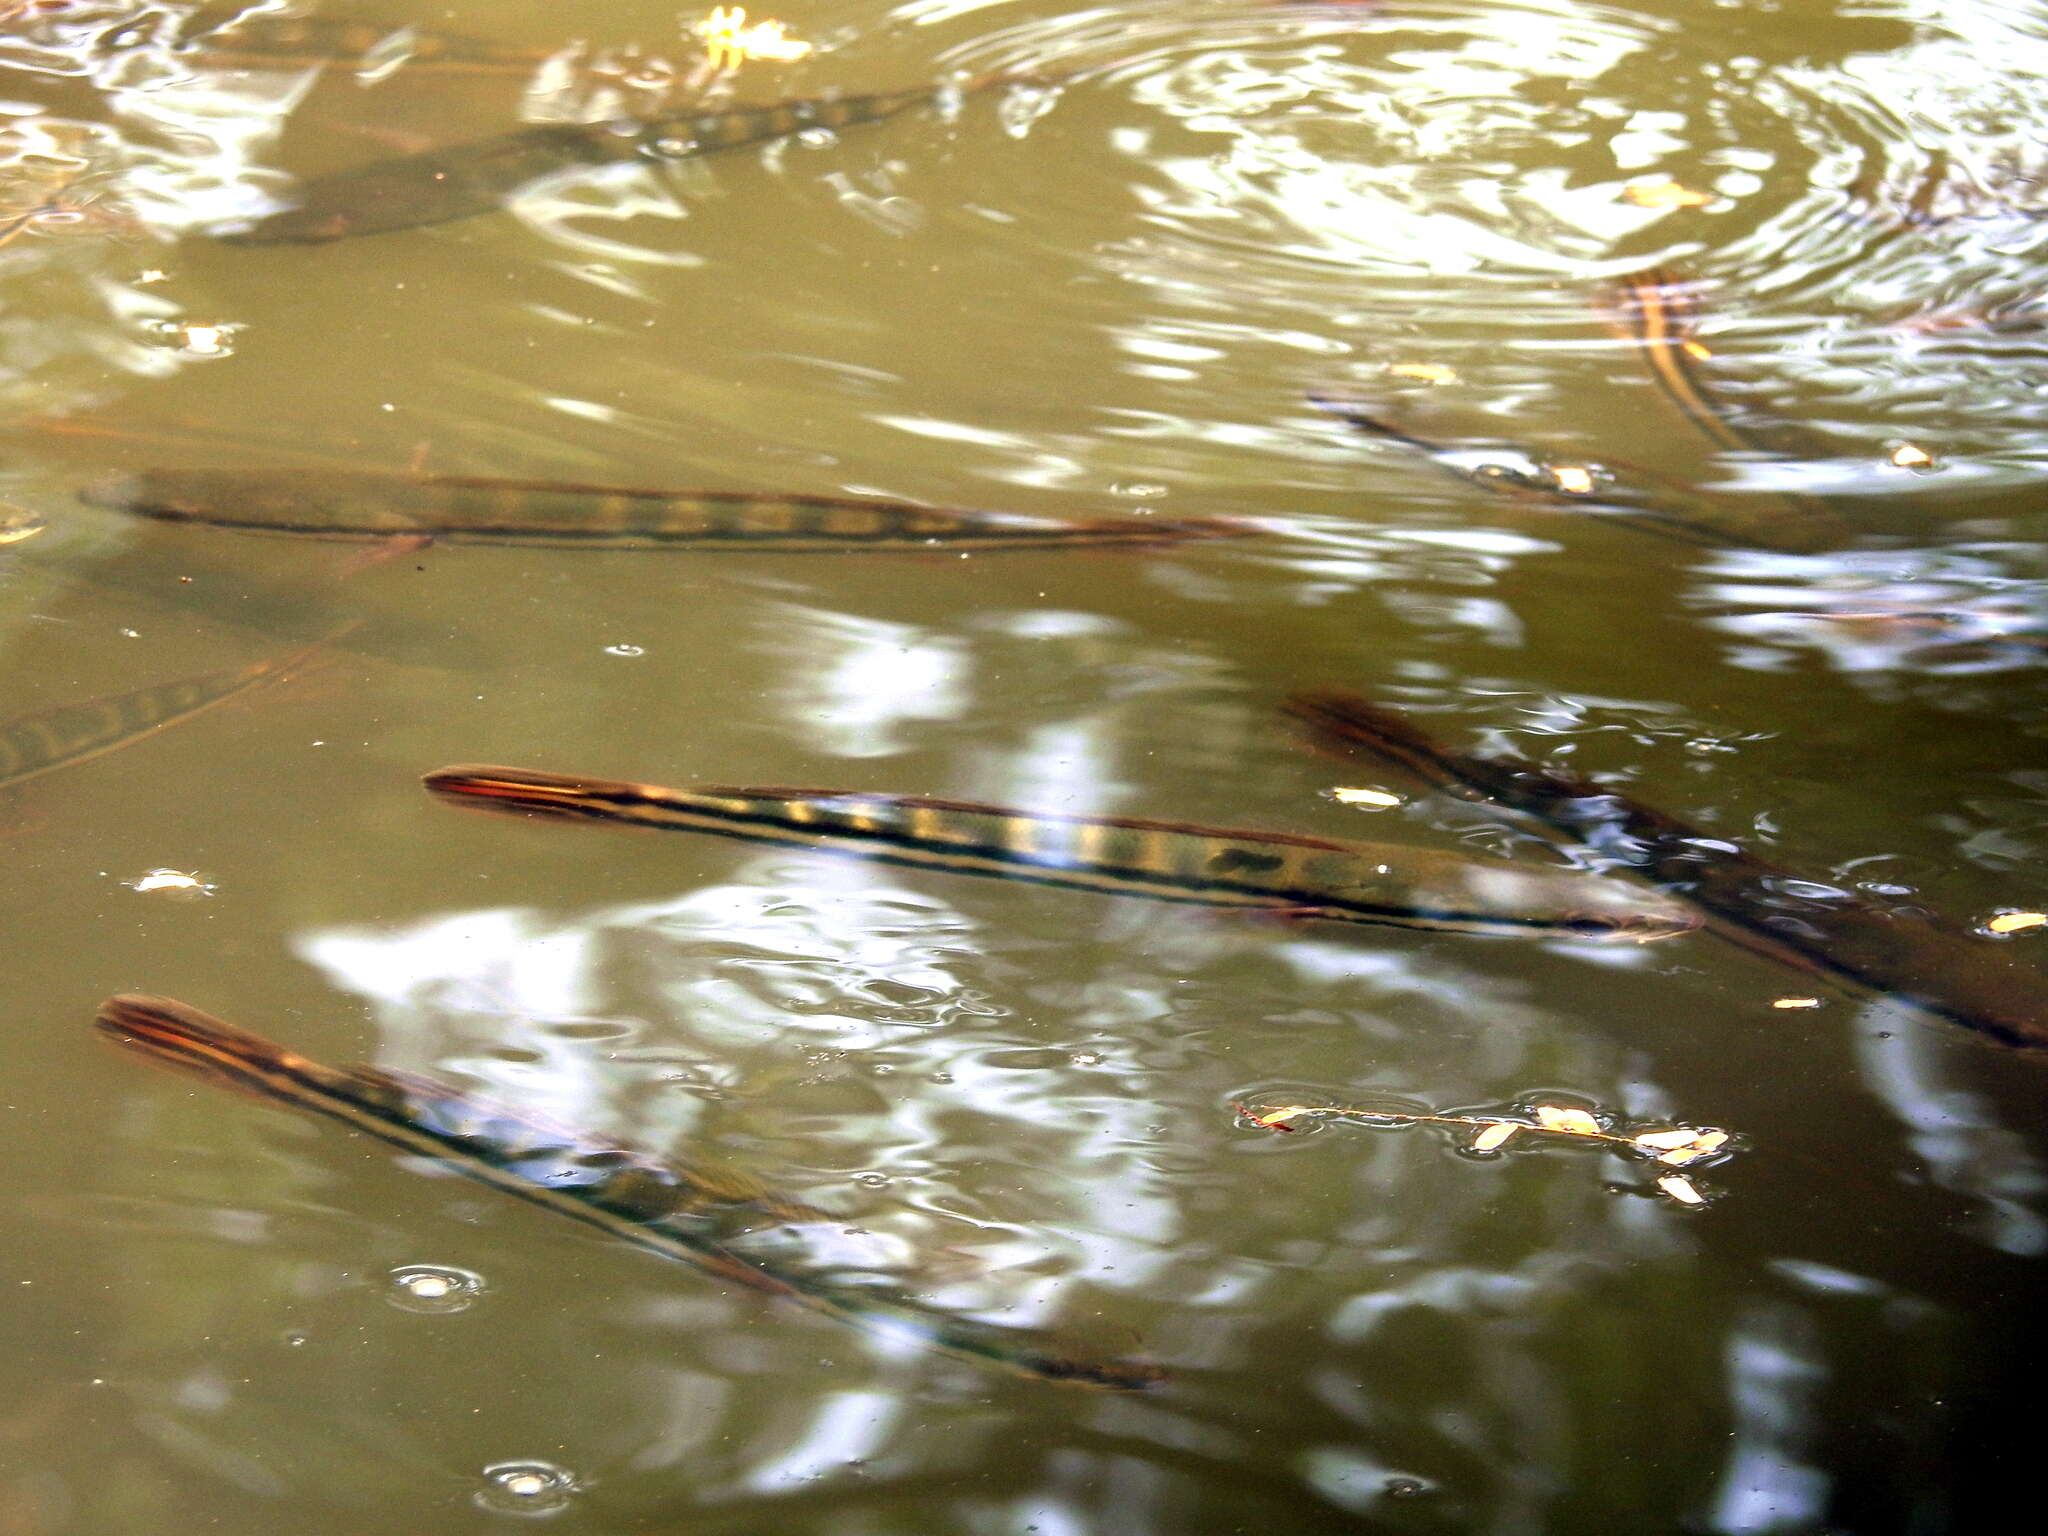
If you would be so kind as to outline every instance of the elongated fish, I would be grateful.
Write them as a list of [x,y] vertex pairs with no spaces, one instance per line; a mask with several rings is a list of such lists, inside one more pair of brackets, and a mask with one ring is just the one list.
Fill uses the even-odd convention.
[[1717,548],[1760,548],[1805,554],[1842,547],[1853,540],[1853,531],[1825,512],[1788,518],[1775,495],[1726,496],[1681,487],[1631,466],[1620,481],[1600,480],[1585,466],[1556,464],[1510,444],[1448,446],[1395,425],[1358,403],[1312,394],[1309,401],[1364,433],[1407,447],[1458,479],[1493,492],[1540,505],[1593,515],[1681,542]]
[[671,549],[710,552],[834,552],[858,550],[993,550],[1149,543],[1235,536],[1254,531],[1246,524],[1206,518],[1059,520],[993,512],[943,509],[880,500],[684,490],[641,490],[551,482],[310,470],[152,470],[80,493],[85,501],[154,518],[256,532],[352,539],[421,535],[450,541],[602,549]]
[[1594,843],[1660,890],[1682,897],[1703,912],[1708,928],[1731,942],[1864,995],[1893,996],[2012,1046],[2048,1047],[2048,975],[2010,958],[2004,947],[1937,922],[1882,909],[1849,895],[1824,901],[1788,899],[1788,890],[1806,882],[1722,839],[1614,791],[1505,754],[1482,757],[1453,751],[1400,715],[1346,690],[1324,689],[1293,694],[1284,707],[1324,739],[1395,763],[1450,794],[1533,816],[1575,842]]
[[326,641],[283,660],[273,660],[159,684],[120,694],[64,705],[16,718],[0,727],[0,788],[10,787],[49,772],[115,751],[281,676],[325,645]]
[[1038,814],[967,802],[828,790],[716,786],[687,790],[497,767],[457,766],[425,775],[428,790],[455,803],[782,843],[913,867],[992,876],[1122,895],[1344,921],[1484,933],[1638,940],[1666,937],[1698,925],[1686,908],[1597,877],[1463,854],[1147,820]]
[[823,1213],[779,1198],[752,1184],[650,1158],[609,1142],[522,1117],[432,1079],[368,1066],[328,1068],[182,1003],[158,997],[120,995],[103,1002],[96,1021],[103,1034],[166,1065],[327,1118],[653,1252],[687,1263],[720,1278],[783,1297],[861,1329],[1048,1380],[1135,1390],[1157,1383],[1161,1373],[1143,1363],[1072,1358],[1048,1347],[1043,1337],[941,1313],[882,1286],[801,1273],[746,1256],[729,1244],[763,1216],[782,1223],[825,1219]]
[[670,159],[705,154],[783,137],[814,128],[834,130],[878,122],[935,98],[937,91],[922,87],[880,94],[787,100],[778,104],[585,124],[548,124],[525,128],[482,140],[381,161],[308,180],[296,189],[297,204],[246,224],[215,229],[216,237],[234,244],[316,243],[425,226],[491,212],[534,183],[562,172],[647,158]]
[[[1696,283],[1669,268],[1650,268],[1620,280],[1609,300],[1660,392],[1684,419],[1722,452],[1752,458],[1776,457],[1770,447],[1716,405],[1696,365],[1711,354],[1695,336],[1700,308]],[[1801,552],[1840,548],[1854,540],[1855,529],[1814,497],[1788,492],[1758,492],[1719,497],[1715,500],[1755,504],[1747,508],[1748,539],[1759,547]]]

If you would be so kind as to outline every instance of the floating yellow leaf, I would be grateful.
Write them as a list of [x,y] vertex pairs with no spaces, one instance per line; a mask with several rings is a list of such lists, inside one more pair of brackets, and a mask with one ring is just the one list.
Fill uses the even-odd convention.
[[2048,925],[2048,913],[2032,911],[2010,911],[1999,913],[1988,920],[1984,925],[1987,930],[1996,934],[2010,934],[2041,926]]
[[1292,1130],[1285,1122],[1311,1112],[1311,1107],[1298,1105],[1273,1109],[1260,1113],[1238,1106],[1239,1110],[1248,1115],[1252,1124],[1265,1128]]
[[1704,1203],[1705,1198],[1690,1181],[1681,1175],[1665,1175],[1657,1179],[1657,1186],[1668,1195],[1682,1203],[1698,1206]]
[[1576,465],[1553,465],[1549,467],[1553,482],[1559,489],[1572,494],[1587,494],[1595,488],[1594,476],[1587,467]]
[[1452,368],[1440,364],[1418,363],[1398,363],[1390,366],[1388,370],[1393,375],[1413,378],[1431,383],[1447,383],[1456,381],[1458,376]]
[[1930,453],[1914,444],[1907,443],[1899,446],[1892,451],[1889,462],[1896,467],[1915,469],[1923,469],[1935,467],[1935,459]]
[[1545,1130],[1567,1134],[1596,1136],[1601,1134],[1599,1123],[1592,1114],[1583,1109],[1551,1105],[1538,1105],[1533,1107],[1541,1127]]
[[1510,1122],[1497,1122],[1487,1126],[1472,1143],[1470,1150],[1480,1152],[1494,1151],[1518,1133],[1521,1127]]
[[1771,1005],[1774,1009],[1785,1010],[1796,1010],[1818,1008],[1823,1004],[1820,998],[1808,996],[1784,996],[1772,1000]]
[[1332,799],[1344,804],[1366,805],[1383,808],[1392,807],[1402,804],[1402,798],[1386,791],[1372,788],[1338,787],[1329,792]]
[[1680,343],[1680,349],[1690,357],[1702,361],[1710,360],[1714,355],[1710,348],[1695,340],[1687,339]]

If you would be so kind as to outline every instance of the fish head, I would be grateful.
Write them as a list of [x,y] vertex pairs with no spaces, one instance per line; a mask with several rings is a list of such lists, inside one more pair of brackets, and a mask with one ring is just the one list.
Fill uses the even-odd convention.
[[429,792],[456,804],[529,814],[583,817],[602,813],[599,806],[634,787],[613,781],[586,779],[523,769],[481,765],[454,765],[423,775],[422,782]]

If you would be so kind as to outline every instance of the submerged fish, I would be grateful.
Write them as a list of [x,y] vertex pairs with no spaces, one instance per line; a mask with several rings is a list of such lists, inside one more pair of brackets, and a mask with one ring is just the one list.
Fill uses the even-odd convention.
[[646,1157],[605,1140],[535,1122],[429,1078],[367,1066],[331,1069],[176,1001],[124,994],[103,1002],[96,1023],[105,1035],[166,1065],[327,1118],[634,1244],[739,1284],[786,1298],[861,1329],[1050,1380],[1133,1390],[1153,1385],[1161,1373],[1139,1362],[1079,1360],[1050,1349],[1042,1337],[939,1312],[876,1284],[840,1276],[801,1273],[748,1256],[734,1243],[764,1218],[784,1224],[830,1219],[817,1210],[780,1199],[754,1184]]
[[1402,716],[1343,689],[1324,689],[1294,694],[1284,707],[1327,741],[1373,754],[1452,794],[1533,816],[1576,842],[1594,843],[1661,890],[1680,896],[1704,913],[1708,928],[1737,945],[1863,993],[1896,997],[2010,1045],[2048,1047],[2048,975],[2012,959],[2004,947],[1921,917],[1880,908],[1846,893],[1826,900],[1788,899],[1788,887],[1809,884],[1726,841],[1614,791],[1514,757],[1465,755],[1436,742]]
[[1761,548],[1804,554],[1841,547],[1854,536],[1847,527],[1823,512],[1812,518],[1787,519],[1781,508],[1765,505],[1782,497],[1720,496],[1675,486],[1640,469],[1630,468],[1619,481],[1582,464],[1555,463],[1510,445],[1446,445],[1394,425],[1355,402],[1311,394],[1311,403],[1370,435],[1411,448],[1454,477],[1492,492],[1622,523],[1640,530],[1708,548]]
[[936,98],[935,89],[922,87],[881,94],[789,100],[777,104],[584,124],[545,124],[463,144],[385,160],[308,180],[297,189],[295,205],[249,223],[216,230],[217,238],[236,244],[313,243],[413,228],[473,216],[495,210],[533,183],[564,172],[637,160],[684,158],[784,137],[812,128],[832,130],[878,122]]
[[[404,61],[406,70],[478,69],[494,72],[531,70],[546,62],[556,50],[526,47],[455,34],[335,18],[249,14],[220,27],[184,33],[176,42],[177,51],[200,57],[210,66],[226,68],[294,68],[339,59]],[[100,40],[100,49],[110,52],[143,39],[137,26],[129,25]]]
[[16,785],[39,775],[114,751],[285,674],[321,647],[317,646],[280,661],[266,661],[37,712],[0,724],[0,788]]
[[895,795],[778,788],[711,786],[688,790],[498,767],[458,766],[425,775],[427,789],[454,802],[795,845],[913,867],[993,876],[1114,894],[1352,922],[1485,933],[1643,940],[1674,935],[1698,924],[1684,907],[1591,875],[1464,854],[1146,820],[1029,813],[972,803]]
[[872,499],[682,490],[649,490],[489,478],[307,470],[151,470],[80,493],[89,502],[167,521],[197,523],[245,531],[347,539],[423,536],[450,541],[607,549],[684,549],[704,552],[1047,548],[1160,542],[1238,536],[1255,530],[1224,519],[1052,519],[994,512],[937,508]]
[[[1695,365],[1712,354],[1695,337],[1700,308],[1695,284],[1671,269],[1651,268],[1622,279],[1611,297],[1625,330],[1662,394],[1710,443],[1726,453],[1753,458],[1775,457],[1770,447],[1716,406]],[[1804,553],[1839,548],[1853,540],[1856,530],[1814,497],[1789,492],[1757,492],[1715,497],[1717,503],[1735,503],[1723,516],[1732,530],[1737,516],[1743,517],[1743,540],[1759,547]]]

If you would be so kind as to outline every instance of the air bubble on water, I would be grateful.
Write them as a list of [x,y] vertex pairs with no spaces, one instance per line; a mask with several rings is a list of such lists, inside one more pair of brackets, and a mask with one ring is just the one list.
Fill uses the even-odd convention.
[[605,654],[622,657],[637,657],[645,654],[645,648],[640,646],[628,643],[620,643],[604,647]]
[[483,1470],[483,1485],[475,1492],[474,1501],[481,1507],[490,1511],[529,1516],[552,1515],[567,1507],[577,1490],[574,1476],[566,1469],[536,1459],[491,1464]]
[[407,1265],[390,1272],[388,1298],[393,1305],[403,1310],[425,1314],[448,1314],[467,1310],[482,1294],[485,1287],[481,1276],[471,1271],[444,1265]]
[[1072,1054],[1070,1060],[1073,1065],[1087,1067],[1101,1064],[1105,1058],[1101,1053],[1090,1051],[1080,1051]]
[[887,1186],[890,1181],[887,1175],[877,1172],[865,1172],[854,1175],[853,1182],[864,1187],[873,1188],[879,1188]]

